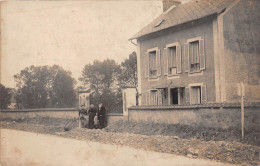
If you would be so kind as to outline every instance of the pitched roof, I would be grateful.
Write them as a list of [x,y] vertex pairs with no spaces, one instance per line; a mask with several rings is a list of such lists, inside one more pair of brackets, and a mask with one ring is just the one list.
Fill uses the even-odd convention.
[[235,1],[236,0],[190,0],[189,2],[173,7],[163,13],[155,19],[149,24],[131,38],[129,39],[136,39],[142,36],[156,32],[161,30],[179,25],[188,22],[200,19],[210,15],[215,14],[221,13],[221,12]]

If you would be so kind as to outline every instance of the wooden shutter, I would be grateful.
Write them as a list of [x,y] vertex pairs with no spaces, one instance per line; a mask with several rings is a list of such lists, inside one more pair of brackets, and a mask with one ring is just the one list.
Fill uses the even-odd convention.
[[199,40],[199,53],[200,59],[199,57],[200,61],[200,70],[204,70],[206,68],[205,57],[205,50],[204,43],[204,39],[200,39],[202,40]]
[[160,49],[157,49],[156,52],[156,61],[157,71],[157,75],[158,77],[161,76],[161,58]]
[[206,103],[207,101],[206,87],[206,85],[202,85],[201,88],[201,103]]
[[146,93],[146,105],[150,105],[150,91],[149,89]]
[[144,62],[145,60],[144,67],[145,73],[145,77],[149,77],[149,54],[147,51],[144,56]]
[[185,90],[185,94],[186,104],[190,104],[190,93],[189,92],[190,88],[188,87],[186,87]]
[[189,72],[190,70],[189,55],[189,43],[185,43],[187,44],[184,44],[184,60],[185,72]]
[[176,52],[177,66],[177,72],[178,74],[181,73],[182,69],[181,68],[181,47],[182,46],[178,45],[176,47]]
[[163,96],[162,91],[158,90],[157,89],[158,97],[158,105],[162,105],[162,98]]
[[163,63],[164,61],[163,65],[164,75],[168,75],[168,59],[167,52],[167,48],[164,48],[163,51]]

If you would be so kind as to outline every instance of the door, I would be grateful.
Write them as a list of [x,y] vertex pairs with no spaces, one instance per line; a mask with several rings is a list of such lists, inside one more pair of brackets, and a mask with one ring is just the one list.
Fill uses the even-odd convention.
[[171,104],[173,105],[178,104],[178,89],[176,88],[172,89],[171,88],[170,94],[171,92]]

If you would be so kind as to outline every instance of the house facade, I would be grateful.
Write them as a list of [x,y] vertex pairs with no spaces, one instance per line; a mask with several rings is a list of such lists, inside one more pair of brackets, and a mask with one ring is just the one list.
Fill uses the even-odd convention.
[[246,94],[245,99],[250,102],[256,102],[260,101],[260,71],[259,67],[260,41],[259,27],[260,23],[260,13],[258,9],[260,2],[256,0],[191,0],[186,3],[181,4],[172,0],[163,0],[164,12],[157,18],[130,39],[131,40],[136,39],[137,43],[139,92],[141,92],[141,97],[139,102],[142,105],[179,105],[209,103],[228,102],[238,102],[241,98],[238,94],[238,86],[241,81],[245,84]]

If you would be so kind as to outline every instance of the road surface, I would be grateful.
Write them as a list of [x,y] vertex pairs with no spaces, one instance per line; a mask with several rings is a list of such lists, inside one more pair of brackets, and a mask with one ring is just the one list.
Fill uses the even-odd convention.
[[179,165],[192,166],[227,166],[230,164],[226,164],[208,160],[195,159],[169,154],[141,150],[128,147],[97,143],[97,142],[75,140],[56,136],[33,133],[7,129],[1,129],[0,132],[1,138],[0,161],[2,166],[53,166],[85,166],[89,165],[96,166],[169,166]]

